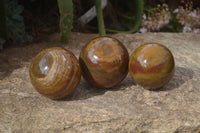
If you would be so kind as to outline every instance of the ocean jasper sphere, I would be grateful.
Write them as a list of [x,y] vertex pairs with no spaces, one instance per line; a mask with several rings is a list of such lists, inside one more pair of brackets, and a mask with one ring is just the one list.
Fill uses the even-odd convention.
[[81,71],[79,63],[77,59],[73,54],[73,53],[63,48],[56,47],[52,47],[44,50],[39,53],[33,60],[29,70],[30,78],[32,84],[37,91],[43,95],[52,99],[61,99],[66,97],[72,93],[76,88],[80,81],[81,75]]
[[142,45],[135,50],[132,54],[130,58],[129,65],[129,72],[135,82],[136,83],[142,86],[147,89],[157,89],[162,87],[169,82],[169,81],[172,77],[174,73],[175,65],[174,59],[172,54],[168,48],[161,44],[155,43],[148,43],[143,45]]
[[123,44],[119,41],[116,39],[109,37],[105,36],[103,37],[99,37],[94,39],[84,46],[80,54],[79,61],[81,66],[82,74],[85,80],[89,82],[92,85],[98,88],[110,88],[116,85],[122,81],[126,76],[128,72],[128,67],[129,55],[127,50]]

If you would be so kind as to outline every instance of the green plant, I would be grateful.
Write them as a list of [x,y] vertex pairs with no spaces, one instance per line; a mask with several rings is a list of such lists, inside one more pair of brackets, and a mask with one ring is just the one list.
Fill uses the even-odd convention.
[[141,32],[152,31],[159,31],[169,23],[171,17],[171,13],[170,12],[167,4],[163,3],[162,5],[158,4],[157,7],[151,8],[152,9],[145,10],[145,14],[143,15],[142,28],[140,30]]
[[128,0],[124,1],[120,0],[112,0],[112,2],[116,8],[117,13],[120,20],[121,20],[119,25],[117,26],[121,27],[122,30],[116,30],[108,29],[105,31],[111,32],[118,33],[116,32],[132,33],[138,31],[139,28],[141,23],[142,19],[144,4],[143,0]]
[[[115,3],[119,8],[122,4],[124,8],[120,8],[120,10],[118,13],[119,18],[122,20],[120,25],[122,26],[120,27],[124,27],[125,30],[120,30],[107,29],[105,30],[103,15],[101,5],[101,0],[95,0],[96,11],[97,13],[98,27],[100,36],[105,35],[105,31],[117,33],[115,32],[122,32],[131,33],[136,32],[139,28],[142,20],[143,10],[143,0],[126,0],[129,2],[127,3],[120,0],[114,0],[113,3]],[[72,0],[58,0],[58,4],[60,13],[60,41],[63,42],[67,42],[68,38],[69,39],[72,26],[73,16],[73,5]],[[128,11],[126,10],[127,8],[128,10]]]
[[171,32],[182,32],[183,28],[183,27],[184,26],[179,23],[178,22],[176,17],[177,15],[177,13],[173,13],[172,11],[170,21],[169,22],[166,26],[159,30],[162,32],[166,31]]
[[[58,0],[58,4],[60,15],[60,40],[61,42],[65,42],[65,44],[68,40],[69,39],[72,26],[73,20],[73,5],[72,0]],[[95,3],[97,13],[99,32],[100,35],[105,35],[105,31],[103,18],[101,6],[101,0],[96,0]]]
[[73,5],[72,0],[58,0],[58,4],[60,15],[60,40],[61,42],[65,42],[65,44],[68,40],[69,39],[72,26],[73,18]]
[[[25,34],[25,28],[23,18],[21,14],[23,11],[23,6],[22,6],[18,4],[18,0],[1,0],[0,3],[0,43],[2,44],[6,42],[10,42],[15,43],[22,39],[23,35]],[[124,6],[128,6],[128,13],[127,15],[126,10],[120,10],[119,13],[119,17],[122,18],[121,25],[121,27],[125,26],[124,30],[129,30],[127,31],[123,31],[111,30],[107,29],[107,31],[112,32],[126,32],[130,33],[135,32],[137,31],[141,23],[141,20],[143,12],[143,0],[126,0],[129,2],[124,4],[126,5]],[[58,4],[60,16],[60,41],[65,43],[68,41],[72,27],[73,19],[73,4],[72,0],[57,0]],[[105,29],[103,15],[101,5],[101,0],[95,0],[95,4],[97,13],[98,27],[100,35],[105,35]],[[118,6],[120,5],[120,0],[116,0],[115,3],[119,3]],[[31,1],[35,1],[37,0],[33,0]]]
[[20,41],[21,37],[23,36],[25,32],[25,28],[23,18],[21,15],[21,14],[23,11],[23,6],[19,5],[17,2],[17,0],[1,0],[0,3],[0,33],[1,43],[6,41],[7,42],[16,42]]
[[23,6],[18,4],[17,1],[18,0],[6,0],[6,4],[7,18],[8,34],[9,40],[12,41],[20,41],[20,39],[25,33],[25,27],[24,23],[23,16],[21,16],[21,12],[22,13],[24,8],[23,7]]
[[[189,0],[183,0],[172,2],[172,0],[170,0],[168,3],[171,4],[171,8],[167,8],[169,7],[167,3],[166,3],[158,4],[157,7],[152,7],[152,5],[148,3],[145,3],[146,6],[143,17],[142,28],[139,30],[142,32],[152,31],[171,32],[189,32],[200,33],[200,10],[197,6],[195,9],[193,1]],[[151,0],[145,0],[145,2],[149,2]],[[179,6],[177,5],[175,4],[179,4]],[[159,1],[163,2],[161,0]],[[162,0],[164,1],[166,0]]]
[[106,34],[105,29],[103,15],[101,7],[101,0],[96,0],[95,3],[97,15],[98,23],[99,34],[100,36],[104,36]]
[[175,19],[177,20],[177,24],[178,24],[183,27],[182,30],[182,32],[189,32],[200,33],[200,9],[198,8],[195,9],[193,5],[193,2],[188,0],[182,0],[182,4],[186,4],[184,6],[180,6],[176,9],[173,12],[174,16],[175,14]]
[[6,19],[6,13],[5,0],[1,0],[0,3],[0,42],[1,48],[5,42],[5,40],[8,40],[8,33]]

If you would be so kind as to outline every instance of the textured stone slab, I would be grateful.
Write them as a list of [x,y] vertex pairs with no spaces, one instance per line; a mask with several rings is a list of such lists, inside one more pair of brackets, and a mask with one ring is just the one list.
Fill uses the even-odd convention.
[[161,90],[153,91],[146,90],[139,86],[135,85],[129,75],[120,85],[110,90],[98,89],[92,87],[82,79],[78,89],[69,97],[63,100],[55,101],[42,96],[36,92],[30,83],[28,71],[30,63],[35,55],[40,51],[45,48],[53,46],[60,46],[71,50],[78,56],[82,46],[97,35],[91,34],[73,33],[68,44],[64,44],[57,42],[58,34],[51,35],[45,39],[38,43],[12,48],[6,49],[0,52],[0,132],[49,132],[47,133],[56,132],[56,133],[63,132],[92,132],[96,133],[99,132],[106,133],[111,132],[124,133],[128,132],[163,133],[199,133],[200,131],[200,35],[179,33],[179,34],[164,33],[126,34],[118,34],[114,36],[123,42],[130,53],[138,46],[146,42],[157,42],[166,45],[172,52],[175,58],[176,66],[175,74],[172,80]]

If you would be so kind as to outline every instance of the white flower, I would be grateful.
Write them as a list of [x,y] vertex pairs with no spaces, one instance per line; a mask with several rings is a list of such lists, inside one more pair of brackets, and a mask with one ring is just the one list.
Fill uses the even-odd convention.
[[196,34],[200,33],[200,29],[195,29],[193,32]]
[[148,30],[144,27],[142,27],[142,29],[141,27],[139,31],[142,33],[146,33],[147,31]]
[[179,11],[178,7],[177,9],[174,10],[173,13],[178,13]]
[[194,11],[188,14],[189,15],[187,16],[198,17],[197,14],[196,10],[194,10]]
[[145,21],[146,19],[146,15],[144,13],[143,18]]
[[187,25],[183,27],[183,32],[191,32],[192,30],[190,26]]

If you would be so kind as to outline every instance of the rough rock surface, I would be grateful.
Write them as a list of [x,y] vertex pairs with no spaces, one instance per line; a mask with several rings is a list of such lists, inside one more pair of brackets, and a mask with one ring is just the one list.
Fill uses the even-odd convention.
[[52,100],[45,97],[36,92],[30,82],[29,75],[29,66],[34,56],[43,49],[52,46],[60,46],[72,50],[78,58],[81,47],[90,40],[98,35],[92,34],[73,33],[68,44],[64,44],[57,41],[58,34],[54,34],[47,37],[38,43],[6,49],[0,52],[0,132],[28,133],[29,132],[45,132],[49,133],[53,132],[60,133],[67,132],[74,133],[72,132],[117,133],[124,133],[129,132],[138,133],[199,133],[200,131],[200,35],[179,33],[179,34],[164,33],[126,34],[118,34],[112,35],[122,41],[127,48],[130,54],[138,46],[146,42],[157,42],[166,45],[172,52],[175,58],[176,66],[175,74],[172,80],[166,86],[159,90],[155,91],[146,90],[139,86],[135,85],[129,75],[121,84],[109,90],[101,89],[97,89],[89,85],[82,79],[80,84],[75,92],[69,97],[63,100]]

